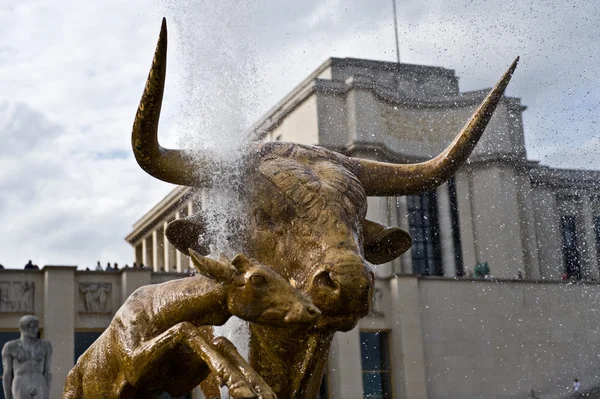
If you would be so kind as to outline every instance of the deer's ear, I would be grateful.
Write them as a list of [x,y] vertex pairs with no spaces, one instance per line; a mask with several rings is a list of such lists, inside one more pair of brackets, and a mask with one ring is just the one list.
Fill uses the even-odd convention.
[[240,253],[235,256],[231,263],[239,273],[245,273],[249,268],[252,264],[252,263],[244,254]]
[[224,253],[220,253],[219,259],[219,262],[227,264],[231,264],[231,259],[230,261]]
[[207,257],[202,256],[190,248],[189,252],[194,266],[199,273],[205,276],[219,281],[225,284],[229,284],[235,279],[236,273],[236,269],[230,265],[230,263],[220,262]]

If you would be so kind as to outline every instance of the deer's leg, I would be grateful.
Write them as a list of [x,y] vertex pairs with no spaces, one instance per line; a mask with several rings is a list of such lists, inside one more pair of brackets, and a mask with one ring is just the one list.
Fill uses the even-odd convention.
[[230,395],[235,399],[248,398],[256,398],[257,396],[241,372],[234,367],[229,360],[221,355],[215,345],[205,339],[193,324],[187,322],[183,322],[176,325],[154,338],[146,342],[134,351],[126,366],[126,375],[131,385],[137,385],[141,378],[161,362],[162,358],[169,352],[178,348],[191,351],[205,362],[207,366],[216,377],[220,384],[229,386]]
[[223,356],[224,356],[239,369],[249,383],[251,384],[254,391],[258,393],[260,399],[276,399],[276,396],[269,386],[252,367],[247,362],[239,353],[236,347],[226,338],[221,336],[214,339],[213,342]]

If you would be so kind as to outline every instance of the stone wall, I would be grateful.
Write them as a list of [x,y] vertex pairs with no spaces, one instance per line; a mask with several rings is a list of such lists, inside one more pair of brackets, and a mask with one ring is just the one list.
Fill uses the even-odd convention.
[[440,279],[419,279],[419,303],[429,398],[459,397],[480,398],[526,398],[531,388],[542,398],[562,397],[567,393],[575,377],[579,377],[585,387],[600,384],[600,285],[576,285],[557,282],[543,283],[516,281],[499,282]]

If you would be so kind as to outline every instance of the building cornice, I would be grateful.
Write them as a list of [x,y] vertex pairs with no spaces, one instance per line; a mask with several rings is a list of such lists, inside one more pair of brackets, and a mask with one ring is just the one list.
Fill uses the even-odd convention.
[[193,188],[185,186],[177,186],[152,208],[133,224],[133,231],[125,237],[125,240],[132,245],[145,235],[157,222],[163,220],[168,214],[173,212],[182,202],[190,198],[194,192]]

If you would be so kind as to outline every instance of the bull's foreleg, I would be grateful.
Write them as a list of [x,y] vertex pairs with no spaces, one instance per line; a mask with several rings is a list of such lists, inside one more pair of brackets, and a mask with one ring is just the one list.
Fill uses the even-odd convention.
[[214,339],[213,342],[219,350],[221,354],[237,367],[247,380],[252,386],[255,392],[259,393],[259,398],[264,399],[277,399],[275,394],[268,385],[260,376],[246,361],[239,353],[236,348],[227,338],[221,336]]
[[254,398],[258,396],[251,387],[242,374],[228,359],[222,356],[216,346],[204,338],[200,332],[192,323],[183,322],[176,325],[134,350],[132,355],[126,365],[125,373],[128,380],[132,385],[137,386],[142,377],[159,365],[166,354],[174,350],[186,348],[191,351],[205,362],[207,366],[216,377],[220,384],[228,386],[231,397],[235,399],[242,398]]

